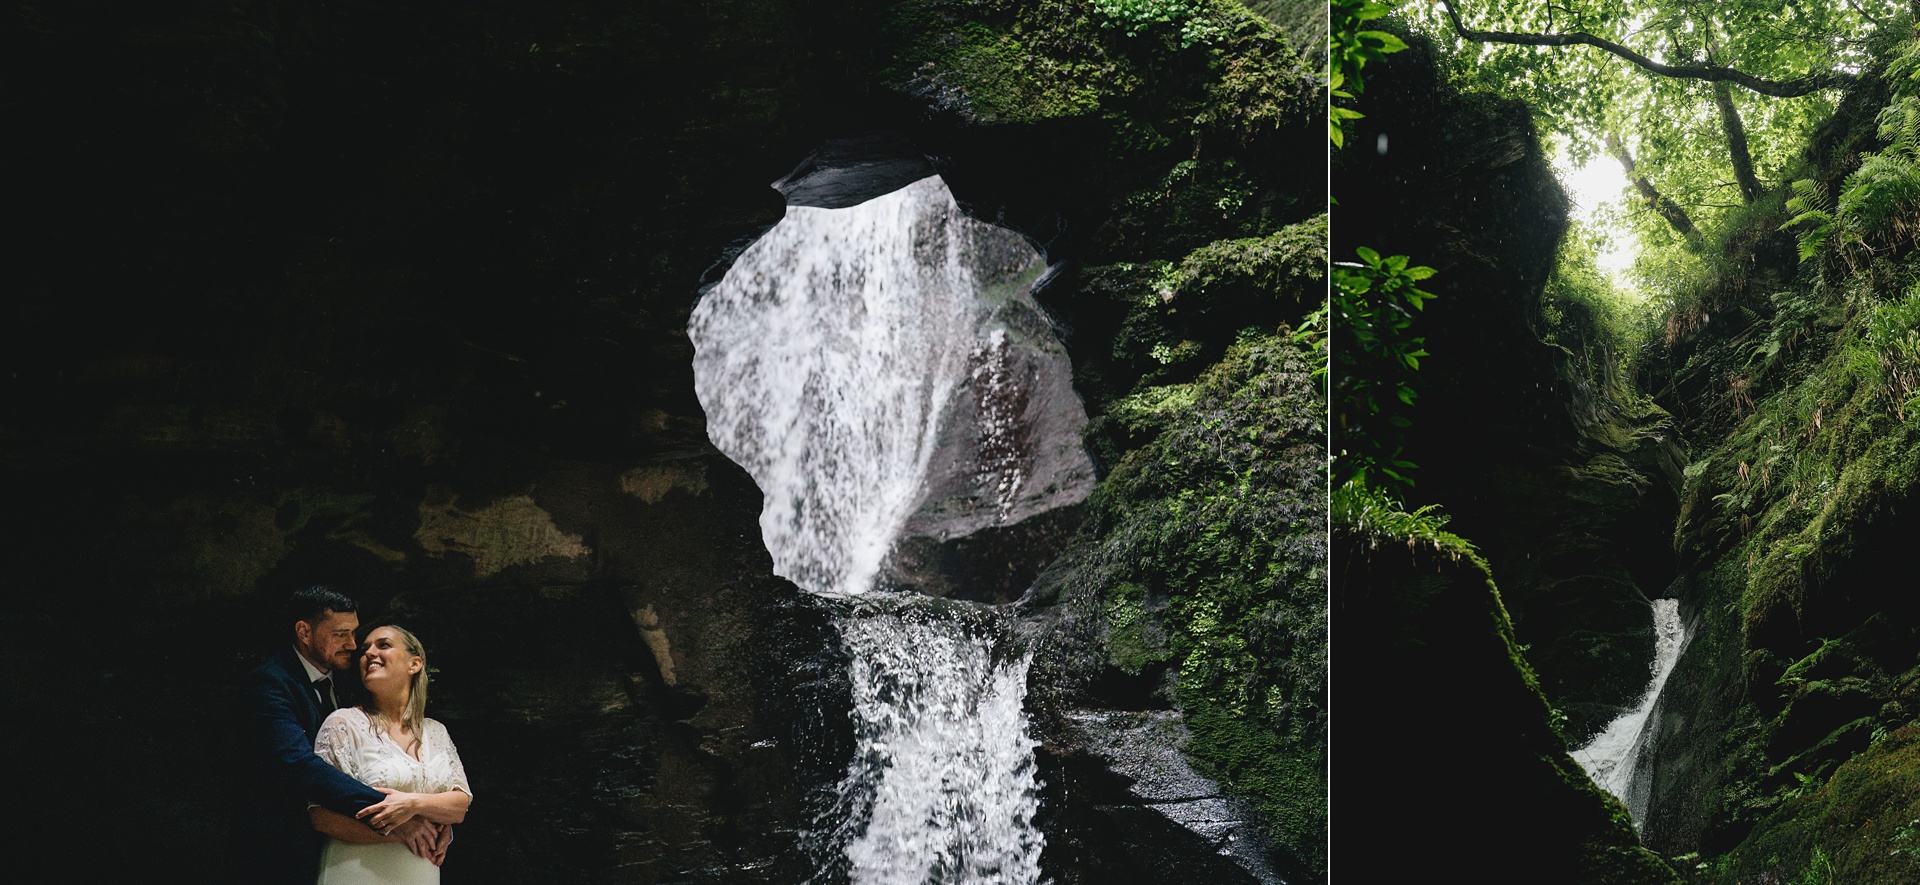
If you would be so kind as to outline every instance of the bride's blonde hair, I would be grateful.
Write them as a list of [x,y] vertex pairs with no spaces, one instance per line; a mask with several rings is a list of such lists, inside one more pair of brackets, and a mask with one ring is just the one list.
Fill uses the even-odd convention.
[[[377,626],[368,631],[368,635],[382,626],[392,630],[399,635],[407,652],[421,662],[421,668],[412,675],[409,687],[409,696],[403,715],[403,724],[411,736],[412,746],[409,750],[417,749],[423,741],[425,714],[429,676],[423,646],[417,636],[402,626],[392,623]],[[375,710],[371,710],[368,717],[377,724],[385,715]]]

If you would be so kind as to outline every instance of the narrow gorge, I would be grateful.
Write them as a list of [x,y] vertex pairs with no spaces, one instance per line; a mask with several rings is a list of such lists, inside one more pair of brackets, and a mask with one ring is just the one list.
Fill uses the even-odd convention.
[[[1336,814],[1335,827],[1388,827],[1400,813],[1434,822],[1407,848],[1438,853],[1465,840],[1488,845],[1489,880],[1627,883],[1886,883],[1914,881],[1914,746],[1920,732],[1912,701],[1920,650],[1895,551],[1914,526],[1910,502],[1920,480],[1913,453],[1914,255],[1904,227],[1913,205],[1880,192],[1878,229],[1858,215],[1834,224],[1863,240],[1808,247],[1817,207],[1863,198],[1902,154],[1903,83],[1886,72],[1912,69],[1910,32],[1903,18],[1864,41],[1872,60],[1777,167],[1781,180],[1679,247],[1698,270],[1666,276],[1632,350],[1620,350],[1622,320],[1570,275],[1567,254],[1596,248],[1569,224],[1573,207],[1550,162],[1540,94],[1463,92],[1451,50],[1400,22],[1409,48],[1369,67],[1361,111],[1335,161],[1334,260],[1365,246],[1431,268],[1431,301],[1414,323],[1423,349],[1403,457],[1418,468],[1405,512],[1335,494],[1335,620],[1367,623],[1365,676],[1336,667],[1345,690],[1393,699],[1340,722],[1346,728],[1434,727],[1422,747],[1472,777],[1486,799],[1467,817],[1458,793],[1363,758],[1335,756],[1338,793],[1363,805],[1398,803],[1393,815]],[[1394,860],[1337,852],[1346,868],[1393,870]]]

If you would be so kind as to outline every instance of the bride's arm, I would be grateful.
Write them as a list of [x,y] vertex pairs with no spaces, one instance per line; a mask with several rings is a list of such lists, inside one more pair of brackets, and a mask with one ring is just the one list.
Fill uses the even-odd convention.
[[438,793],[410,793],[394,791],[381,787],[375,787],[387,795],[382,801],[361,810],[356,817],[380,830],[417,817],[439,824],[453,824],[463,822],[467,810],[471,802],[471,796],[463,790],[456,789]]
[[428,736],[436,754],[446,753],[452,777],[450,790],[434,793],[400,793],[376,786],[385,796],[381,802],[361,810],[355,817],[380,829],[418,816],[439,824],[453,824],[463,822],[472,798],[463,766],[456,749],[441,723],[430,719],[426,721]]

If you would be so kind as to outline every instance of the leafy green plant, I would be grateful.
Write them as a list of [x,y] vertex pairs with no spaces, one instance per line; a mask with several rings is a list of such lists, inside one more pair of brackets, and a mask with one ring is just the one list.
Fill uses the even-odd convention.
[[1836,247],[1843,258],[1849,256],[1848,247],[1859,244],[1862,240],[1859,230],[1849,223],[1845,211],[1834,206],[1820,183],[1808,179],[1793,181],[1790,186],[1794,195],[1786,201],[1786,208],[1795,215],[1778,229],[1785,230],[1800,225],[1804,225],[1797,234],[1799,259],[1805,261],[1820,253],[1830,240],[1836,242]]
[[1881,391],[1895,417],[1904,423],[1910,409],[1920,408],[1920,288],[1902,298],[1880,303],[1868,309],[1862,319],[1862,339],[1879,363]]
[[[1362,27],[1366,22],[1386,15],[1392,8],[1389,4],[1367,0],[1331,0],[1330,19],[1328,85],[1330,98],[1351,100],[1364,91],[1360,72],[1368,62],[1382,60],[1386,55],[1406,49],[1404,41],[1389,32]],[[1336,149],[1344,146],[1344,122],[1364,117],[1360,112],[1334,104],[1329,101],[1329,137]]]
[[1219,36],[1222,27],[1210,14],[1209,4],[1203,0],[1094,0],[1093,6],[1104,18],[1103,26],[1123,29],[1128,37],[1136,37],[1163,26],[1177,26],[1181,48],[1210,42]]
[[1794,881],[1793,885],[1831,885],[1834,881],[1835,867],[1822,847],[1815,845],[1807,869]]
[[1412,422],[1404,413],[1417,397],[1412,381],[1421,357],[1427,356],[1423,338],[1410,333],[1416,315],[1433,296],[1416,285],[1434,274],[1432,267],[1410,266],[1408,256],[1383,257],[1375,250],[1361,246],[1356,252],[1361,262],[1344,262],[1335,267],[1331,303],[1338,396],[1335,416],[1341,430],[1341,452],[1335,463],[1333,481],[1336,486],[1355,479],[1384,488],[1410,487],[1413,464],[1400,456],[1402,431]]
[[1898,846],[1890,850],[1895,854],[1903,854],[1920,860],[1920,838],[1915,837],[1920,834],[1920,819],[1914,819],[1896,828],[1895,832],[1890,840]]
[[1441,513],[1437,505],[1426,505],[1409,512],[1386,493],[1354,479],[1335,487],[1330,497],[1330,518],[1333,524],[1352,528],[1378,542],[1393,541],[1415,547],[1426,546],[1454,560],[1464,559],[1476,563],[1485,571],[1487,565],[1471,542],[1444,529],[1451,518]]

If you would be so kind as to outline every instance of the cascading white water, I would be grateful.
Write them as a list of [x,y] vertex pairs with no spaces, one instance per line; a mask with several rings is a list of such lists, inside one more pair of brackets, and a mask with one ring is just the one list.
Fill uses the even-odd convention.
[[1036,882],[1043,839],[1032,823],[1037,801],[1033,749],[1023,708],[1028,657],[995,654],[1004,627],[987,611],[884,591],[875,584],[886,556],[917,505],[947,406],[968,381],[969,358],[999,344],[992,331],[980,331],[982,311],[972,252],[981,238],[1011,235],[964,217],[941,179],[931,176],[887,195],[842,210],[790,206],[785,219],[745,251],[693,310],[687,329],[696,349],[695,384],[715,446],[752,475],[765,496],[760,526],[776,572],[811,592],[843,601],[839,628],[851,662],[856,753],[831,811],[811,835],[814,850],[836,849],[852,882],[884,885]]
[[1042,836],[1031,824],[1037,805],[1033,749],[1023,706],[1028,658],[1004,663],[993,658],[993,623],[982,636],[963,618],[929,616],[925,602],[915,601],[865,612],[844,623],[842,631],[851,659],[857,753],[839,793],[848,805],[829,822],[835,841],[845,845],[853,882],[898,885],[929,883],[1030,883],[1038,881]]
[[1636,826],[1646,818],[1647,794],[1639,774],[1639,762],[1647,741],[1649,721],[1665,683],[1691,637],[1680,617],[1678,600],[1669,598],[1652,601],[1656,641],[1650,684],[1636,705],[1613,720],[1601,734],[1571,754],[1597,784],[1626,803]]
[[960,214],[942,180],[931,176],[888,195],[843,210],[790,206],[784,219],[740,255],[724,278],[703,296],[689,318],[688,333],[696,349],[695,390],[708,416],[708,434],[717,447],[752,475],[765,498],[760,524],[778,574],[813,592],[837,596],[867,592],[888,549],[915,504],[943,409],[963,379],[971,342],[975,287],[964,256],[973,222]]

